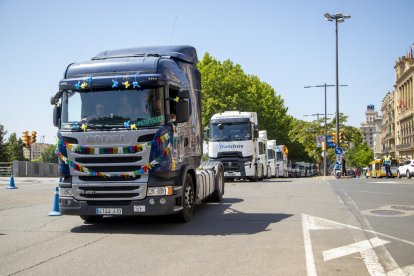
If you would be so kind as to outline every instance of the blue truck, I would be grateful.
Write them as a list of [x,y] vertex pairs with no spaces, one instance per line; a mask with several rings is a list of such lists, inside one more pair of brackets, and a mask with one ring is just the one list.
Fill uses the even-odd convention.
[[224,193],[224,174],[223,165],[219,162],[201,162],[202,151],[201,98],[201,77],[196,65],[198,60],[195,48],[183,45],[148,47],[103,51],[88,61],[68,65],[64,73],[64,77],[59,83],[59,90],[51,99],[53,110],[53,123],[58,129],[58,151],[61,179],[59,183],[59,205],[62,214],[79,216],[87,222],[94,222],[100,220],[105,216],[149,216],[175,214],[179,220],[185,222],[191,220],[195,205],[207,200],[220,201]]

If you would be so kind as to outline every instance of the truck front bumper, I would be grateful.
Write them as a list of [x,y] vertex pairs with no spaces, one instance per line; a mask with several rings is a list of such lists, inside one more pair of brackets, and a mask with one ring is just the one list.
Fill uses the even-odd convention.
[[173,214],[181,210],[181,208],[176,206],[176,196],[161,196],[157,197],[148,197],[144,199],[135,201],[79,201],[73,198],[61,197],[59,200],[60,212],[65,215],[111,215],[134,216],[152,216]]

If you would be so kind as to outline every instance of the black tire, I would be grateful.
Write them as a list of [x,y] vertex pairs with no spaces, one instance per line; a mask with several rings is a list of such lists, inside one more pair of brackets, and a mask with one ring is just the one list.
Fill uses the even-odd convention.
[[411,177],[410,171],[408,170],[407,169],[406,174],[407,179],[410,179]]
[[183,190],[182,205],[183,209],[177,214],[177,217],[180,222],[188,222],[192,219],[194,212],[194,203],[195,205],[194,198],[194,189],[193,180],[190,174],[186,173],[185,180],[183,186]]
[[[219,202],[222,200],[224,193],[225,184],[224,177],[224,173],[223,166],[221,165],[219,165],[216,173],[215,184],[215,189],[212,195],[211,200],[215,202]],[[233,181],[235,180],[233,179],[232,179]]]
[[261,177],[258,179],[262,181],[264,178],[264,169],[262,165],[261,173]]
[[85,223],[94,223],[101,222],[103,218],[103,216],[101,215],[80,215],[80,218],[83,219]]
[[252,182],[257,182],[258,180],[258,169],[256,165],[255,166],[255,173],[254,177],[249,180]]

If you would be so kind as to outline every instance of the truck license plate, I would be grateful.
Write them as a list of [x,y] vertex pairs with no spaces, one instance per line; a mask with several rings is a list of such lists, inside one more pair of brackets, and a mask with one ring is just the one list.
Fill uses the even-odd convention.
[[118,215],[122,214],[122,208],[96,208],[96,214],[105,215]]

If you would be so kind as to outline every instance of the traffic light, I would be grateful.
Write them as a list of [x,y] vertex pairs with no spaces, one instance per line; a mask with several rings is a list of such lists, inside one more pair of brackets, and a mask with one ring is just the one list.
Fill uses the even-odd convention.
[[36,138],[37,132],[36,131],[32,131],[31,136],[31,144],[34,144],[36,142]]
[[332,141],[335,145],[336,144],[336,140],[337,142],[336,137],[336,132],[333,132],[331,133],[332,137]]
[[343,143],[345,140],[345,134],[343,129],[341,129],[340,132],[340,139]]
[[22,134],[22,138],[23,146],[25,147],[29,147],[30,145],[30,139],[28,131],[26,131],[22,132],[23,136]]

